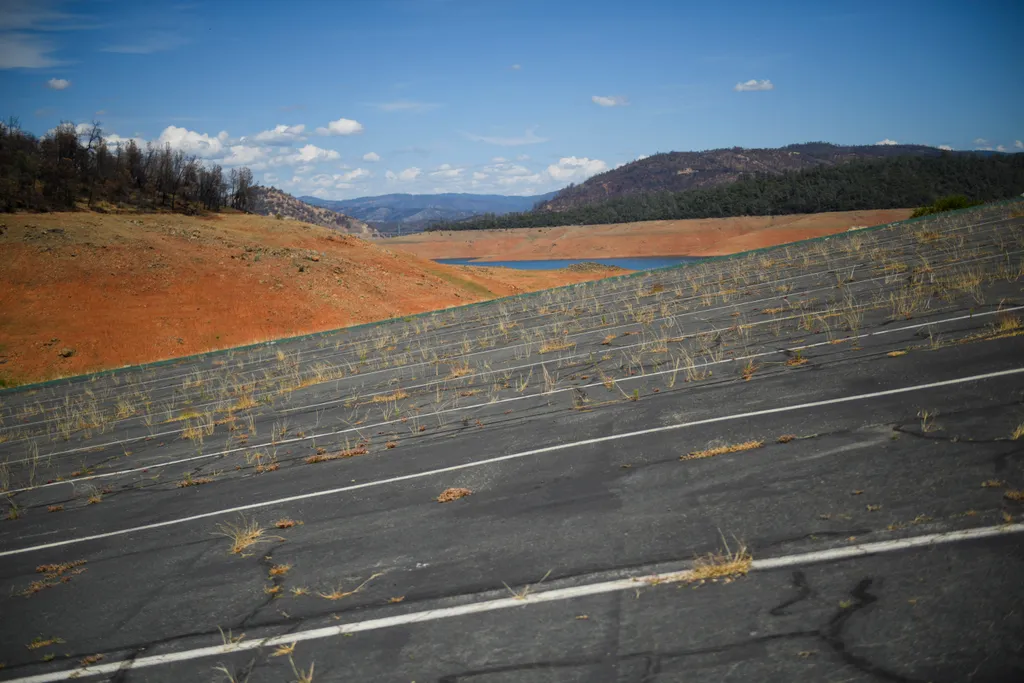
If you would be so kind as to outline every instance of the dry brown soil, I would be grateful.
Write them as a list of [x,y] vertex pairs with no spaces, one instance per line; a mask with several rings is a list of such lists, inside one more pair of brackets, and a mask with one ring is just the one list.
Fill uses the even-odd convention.
[[318,226],[239,214],[188,217],[172,214],[111,215],[78,212],[0,215],[0,385],[55,377],[179,356],[416,313],[607,276],[621,272],[611,269],[591,272],[537,271],[445,266]]
[[657,256],[709,256],[729,254],[842,232],[852,227],[878,225],[908,218],[913,210],[895,209],[763,217],[654,221],[621,224],[528,229],[442,232],[426,233],[386,240],[382,244],[426,258],[476,258],[482,260],[506,260],[603,258]]

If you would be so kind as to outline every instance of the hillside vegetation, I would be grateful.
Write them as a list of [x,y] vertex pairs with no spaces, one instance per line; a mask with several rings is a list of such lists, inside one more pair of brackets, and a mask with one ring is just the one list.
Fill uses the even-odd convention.
[[541,206],[543,210],[564,210],[613,198],[653,192],[678,192],[693,189],[714,187],[734,182],[744,174],[766,173],[773,174],[832,166],[858,159],[878,159],[899,156],[939,157],[943,152],[937,148],[915,145],[840,146],[822,142],[812,142],[777,148],[756,149],[734,148],[694,152],[673,152],[657,154],[624,165],[592,177],[583,183],[569,186]]
[[143,148],[134,140],[106,139],[99,124],[61,124],[40,139],[22,130],[15,119],[0,125],[0,210],[56,211],[73,210],[84,206],[97,211],[124,210],[165,210],[194,214],[204,211],[218,211],[225,206],[247,211],[254,180],[250,169],[242,167],[225,172],[219,164],[207,165],[198,156],[148,143]]
[[366,237],[376,236],[377,232],[363,221],[323,207],[311,205],[273,187],[255,186],[250,197],[249,210],[256,214],[289,220],[296,220]]
[[553,197],[555,193],[533,196],[478,195],[462,193],[446,193],[442,194],[392,194],[343,200],[327,200],[306,196],[298,198],[308,204],[319,206],[353,216],[371,224],[380,231],[405,234],[419,231],[433,222],[459,220],[473,216],[490,213],[497,215],[533,209],[537,204]]
[[836,166],[819,166],[812,169],[775,174],[753,174],[724,186],[678,192],[648,193],[618,198],[561,211],[539,210],[502,216],[483,216],[459,222],[435,224],[430,230],[465,230],[542,227],[739,216],[774,215],[898,208],[930,204],[940,197],[951,194],[965,194],[973,201],[990,201],[1014,196],[1024,191],[1024,155],[1001,155],[987,156],[943,154],[937,157],[907,156],[878,160],[856,160]]

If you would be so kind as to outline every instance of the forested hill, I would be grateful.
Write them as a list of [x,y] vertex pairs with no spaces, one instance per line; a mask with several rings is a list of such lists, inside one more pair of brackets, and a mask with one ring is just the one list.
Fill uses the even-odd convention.
[[674,192],[733,183],[744,173],[779,173],[826,166],[833,166],[856,159],[872,159],[911,156],[939,157],[943,152],[937,148],[915,145],[887,145],[841,146],[820,142],[812,142],[775,149],[754,149],[734,148],[695,152],[672,152],[653,155],[592,177],[583,183],[565,188],[540,208],[547,210],[563,210],[618,197],[650,192],[670,191]]
[[963,194],[975,201],[991,201],[1024,193],[1024,154],[1005,154],[988,156],[944,154],[938,157],[905,156],[888,159],[858,160],[836,166],[821,166],[801,171],[750,174],[729,185],[678,192],[647,193],[622,197],[562,211],[535,211],[497,216],[489,215],[458,222],[435,224],[430,230],[498,229],[617,223],[637,221],[803,213],[915,207],[930,204],[940,197],[952,194]]

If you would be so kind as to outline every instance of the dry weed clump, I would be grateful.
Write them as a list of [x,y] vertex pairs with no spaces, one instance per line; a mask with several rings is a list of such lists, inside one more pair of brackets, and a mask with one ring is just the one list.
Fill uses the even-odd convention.
[[753,561],[752,556],[744,544],[735,551],[731,551],[728,547],[723,551],[708,554],[695,560],[692,570],[688,573],[687,582],[693,582],[716,581],[721,578],[727,583],[737,577],[745,575],[749,572]]
[[334,454],[329,454],[325,453],[319,454],[315,454],[306,458],[305,463],[311,464],[349,458],[368,454],[368,449],[364,446],[357,446],[357,447],[346,449]]
[[247,521],[242,515],[237,522],[230,522],[218,525],[217,535],[225,536],[232,541],[231,553],[238,554],[259,543],[271,541],[271,537],[266,537],[263,529],[256,520]]
[[24,590],[20,594],[26,597],[33,595],[47,588],[70,582],[72,577],[87,570],[83,567],[87,560],[77,560],[72,562],[52,564],[43,564],[36,567],[36,572],[43,575],[42,579],[34,581]]
[[450,502],[472,495],[473,492],[467,488],[451,488],[451,487],[444,490],[437,498],[437,502],[442,503]]
[[726,454],[761,448],[765,443],[761,440],[751,440],[743,443],[720,446],[693,452],[680,456],[680,460],[690,460],[708,458]]
[[1012,501],[1017,502],[1024,502],[1024,490],[1008,490],[1003,493],[1005,499]]

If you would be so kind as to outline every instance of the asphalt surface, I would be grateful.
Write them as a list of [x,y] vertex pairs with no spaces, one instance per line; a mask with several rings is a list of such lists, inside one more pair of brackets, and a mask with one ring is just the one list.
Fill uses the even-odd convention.
[[[301,339],[0,393],[0,482],[7,493],[6,518],[0,524],[0,680],[271,681],[314,681],[1007,681],[1024,679],[1024,502],[1024,225],[1018,204],[713,261]],[[703,582],[687,572],[708,555],[744,549],[754,558]],[[232,553],[231,529],[249,525],[263,533],[253,545]],[[449,487],[471,494],[444,504],[436,500]]]

